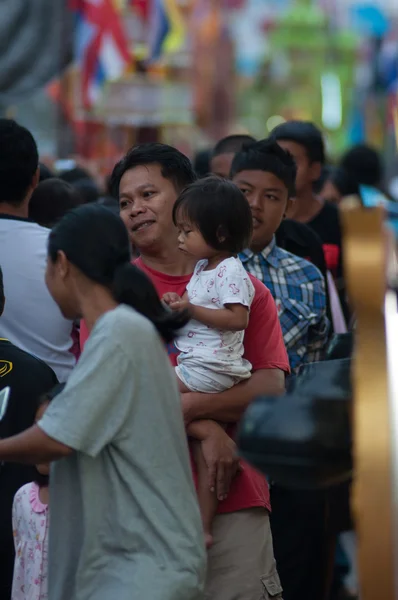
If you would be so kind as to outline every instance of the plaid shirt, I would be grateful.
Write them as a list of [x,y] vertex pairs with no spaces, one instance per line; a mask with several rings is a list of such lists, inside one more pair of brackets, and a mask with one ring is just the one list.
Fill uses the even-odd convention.
[[302,364],[322,360],[328,336],[329,322],[326,316],[326,295],[324,278],[318,269],[308,261],[286,251],[276,245],[275,239],[262,251],[256,254],[249,250],[242,252],[240,258],[247,271],[258,278],[268,287],[276,302],[286,348],[288,353],[291,368],[293,372]]

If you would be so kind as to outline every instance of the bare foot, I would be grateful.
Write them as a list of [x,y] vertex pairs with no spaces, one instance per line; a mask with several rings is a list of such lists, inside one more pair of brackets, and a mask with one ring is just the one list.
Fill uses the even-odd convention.
[[213,544],[213,536],[209,533],[205,532],[205,539],[206,549],[209,549]]

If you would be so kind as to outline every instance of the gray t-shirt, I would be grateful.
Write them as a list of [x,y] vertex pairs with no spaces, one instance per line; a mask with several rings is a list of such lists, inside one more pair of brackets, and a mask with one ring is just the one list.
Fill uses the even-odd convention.
[[49,599],[54,600],[198,600],[202,598],[206,560],[200,515],[193,483],[179,397],[175,377],[162,343],[152,324],[127,306],[122,305],[103,316],[97,321],[78,364],[69,379],[65,391],[52,401],[38,425],[47,435],[76,450],[71,455],[52,464],[50,481]]

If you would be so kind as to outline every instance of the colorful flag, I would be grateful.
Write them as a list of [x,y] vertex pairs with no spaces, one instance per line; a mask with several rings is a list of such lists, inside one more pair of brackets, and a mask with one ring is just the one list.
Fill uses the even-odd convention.
[[112,0],[72,0],[72,7],[76,13],[76,28],[75,47],[76,57],[81,69],[83,105],[89,109],[98,99],[105,81],[115,80],[122,76],[130,64],[132,59],[129,49],[128,42],[123,27],[122,19]]
[[149,62],[156,62],[165,53],[171,53],[179,50],[183,45],[185,38],[185,26],[183,16],[179,5],[176,0],[152,0],[151,14],[150,19],[150,43]]

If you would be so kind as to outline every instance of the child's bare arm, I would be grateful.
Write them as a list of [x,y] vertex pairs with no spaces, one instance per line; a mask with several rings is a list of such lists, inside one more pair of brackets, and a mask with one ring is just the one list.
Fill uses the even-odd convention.
[[240,331],[247,328],[249,317],[249,309],[241,304],[226,304],[225,308],[217,309],[212,309],[199,306],[190,303],[187,297],[185,297],[168,303],[172,310],[182,310],[187,309],[193,318],[207,326],[212,328],[230,331]]

